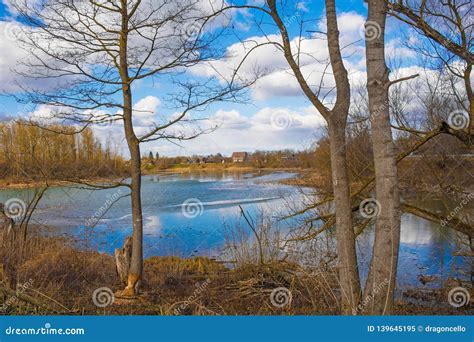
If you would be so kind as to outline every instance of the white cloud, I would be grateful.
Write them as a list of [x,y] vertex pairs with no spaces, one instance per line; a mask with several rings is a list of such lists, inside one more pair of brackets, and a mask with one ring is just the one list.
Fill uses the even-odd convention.
[[[94,21],[87,18],[78,19],[76,11],[67,6],[51,1],[46,5],[37,0],[16,1],[4,0],[13,16],[0,22],[0,91],[11,92],[21,90],[18,84],[29,89],[40,90],[55,88],[61,89],[62,84],[72,77],[77,78],[84,70],[91,71],[99,65],[112,65],[112,58],[106,53],[99,49],[84,50],[83,45],[97,45],[93,38],[89,40],[89,35],[80,33],[93,31],[98,36],[111,41],[118,41],[117,31],[120,27],[120,16],[114,11],[110,11],[94,6]],[[166,2],[150,0],[144,0],[132,20],[140,29],[130,31],[128,44],[130,49],[128,60],[131,67],[137,67],[145,63],[145,67],[159,68],[167,65],[179,55],[184,59],[188,58],[188,54],[184,52],[184,47],[198,37],[198,33],[209,33],[228,24],[230,18],[222,14],[212,18],[202,27],[204,21],[195,19],[214,13],[224,5],[223,0],[212,0],[202,1],[184,0],[177,2]],[[21,7],[24,12],[33,16],[39,12],[45,25],[50,25],[60,38],[54,39],[43,31],[13,20],[18,14],[12,3]],[[29,43],[28,50],[35,50],[34,53],[28,53],[21,49],[18,34],[28,38],[24,41],[34,41],[35,49]],[[61,12],[61,23],[66,20],[78,30],[58,30],[61,25],[57,19],[56,11]],[[78,12],[91,12],[91,3],[84,1],[77,4]],[[118,74],[118,69],[106,76],[102,75],[97,77],[111,82]],[[30,77],[22,77],[11,71],[13,66]],[[48,51],[61,58],[52,60],[41,51]],[[148,23],[164,22],[158,28],[143,24],[142,20]],[[118,58],[117,49],[109,49],[108,52]],[[29,69],[22,64],[36,65]],[[40,56],[42,62],[37,61],[36,56]],[[41,66],[45,60],[48,66]],[[74,58],[82,53],[82,58]],[[173,16],[176,20],[167,20]],[[158,37],[154,29],[159,31]],[[53,77],[45,78],[46,74]],[[192,54],[191,59],[196,58]]]
[[[270,34],[266,36],[252,36],[241,42],[230,45],[227,49],[225,58],[221,60],[212,62],[206,65],[202,64],[192,69],[193,74],[206,77],[215,76],[229,80],[239,66],[238,76],[247,80],[260,76],[252,88],[253,99],[264,100],[286,96],[300,96],[302,93],[293,73],[290,69],[281,49],[271,43],[281,44],[281,36],[277,34]],[[300,50],[298,62],[307,82],[315,91],[321,84],[322,96],[334,86],[334,82],[331,72],[331,68],[327,67],[329,56],[326,40],[319,33],[315,33],[312,37],[307,37],[301,41],[295,37],[290,43],[294,54]],[[341,40],[340,44],[343,49],[343,55],[351,57],[344,59],[347,69],[363,70],[365,66],[365,59],[363,46],[351,44],[361,40],[360,29],[366,20],[359,14],[351,12],[339,14],[338,18]],[[317,23],[317,29],[323,32],[327,31],[324,18]]]
[[[340,34],[341,47],[345,46],[356,41],[362,40],[363,36],[363,32],[364,26],[366,20],[365,17],[358,13],[354,12],[344,12],[337,15],[338,27]],[[325,32],[327,31],[326,25],[326,18],[324,17],[318,22],[318,27],[320,31]]]
[[140,126],[152,125],[155,119],[157,109],[161,103],[159,99],[153,96],[147,96],[136,103],[133,107],[133,116],[137,125]]
[[416,53],[415,51],[404,46],[399,38],[398,38],[390,40],[386,43],[385,48],[385,54],[387,58],[394,58],[399,60],[401,59],[405,60],[416,57]]
[[250,120],[246,117],[242,116],[237,110],[226,111],[222,110],[218,110],[212,119],[220,129],[246,129],[251,127]]
[[307,3],[302,1],[301,1],[296,4],[296,9],[300,10],[304,12],[309,12],[309,10],[307,6]]
[[7,21],[0,21],[0,91],[9,92],[18,91],[19,89],[16,83],[18,81],[18,77],[11,69],[18,65],[18,61],[19,61],[27,56],[26,52],[21,49],[16,38],[22,31],[22,25],[15,22]]
[[29,117],[33,120],[35,121],[50,120],[54,120],[54,113],[58,110],[50,106],[45,105],[41,105],[36,108],[35,108],[33,112],[29,113]]
[[202,135],[191,141],[180,142],[180,146],[173,145],[162,141],[144,146],[144,151],[149,149],[164,155],[177,155],[210,154],[221,153],[228,155],[235,151],[240,150],[244,151],[290,149],[302,150],[309,147],[314,140],[324,122],[322,118],[312,106],[294,109],[280,107],[267,107],[263,108],[251,116],[245,116],[235,110],[227,111],[219,110],[209,119],[209,123],[222,123],[221,127],[209,134]]

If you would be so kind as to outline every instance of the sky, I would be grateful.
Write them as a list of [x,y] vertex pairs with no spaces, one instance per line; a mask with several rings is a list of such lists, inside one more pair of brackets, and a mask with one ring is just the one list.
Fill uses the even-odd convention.
[[[252,75],[256,67],[266,73],[248,90],[243,103],[214,103],[199,113],[200,117],[217,124],[218,128],[193,140],[174,143],[161,140],[145,143],[142,147],[143,154],[158,152],[161,156],[222,154],[229,155],[235,151],[276,150],[285,149],[300,150],[309,148],[323,132],[325,123],[322,117],[303,95],[281,52],[269,45],[255,49],[240,70],[244,74]],[[254,24],[255,13],[241,11],[232,16],[233,35],[220,42],[225,50],[225,57],[208,65],[197,65],[181,77],[203,79],[216,75],[216,70],[225,75],[241,60],[251,41],[279,40],[279,31],[267,21],[264,26],[266,38]],[[365,55],[363,37],[366,8],[362,0],[336,0],[339,27],[344,59],[353,87],[363,85],[365,81]],[[146,132],[150,125],[161,117],[168,117],[174,114],[168,98],[169,90],[173,90],[168,75],[138,82],[133,87],[137,132]],[[9,95],[21,91],[17,85],[18,77],[12,70],[25,55],[15,38],[15,25],[21,25],[6,5],[6,0],[2,0],[0,7],[0,93]],[[316,31],[325,31],[323,1],[294,1],[291,16],[283,17],[294,45],[299,29],[298,20],[303,19],[307,20],[305,36],[311,38],[317,35]],[[301,43],[303,72],[311,84],[319,84],[323,74],[328,54],[325,39],[308,39]],[[403,46],[400,34],[400,24],[389,18],[386,34],[388,55],[397,57],[406,73],[418,66],[414,52]],[[42,116],[49,109],[41,106],[33,108],[29,105],[19,104],[12,97],[2,96],[0,100],[0,117]],[[122,128],[118,123],[110,127],[93,127],[96,133],[103,141],[109,136],[116,144],[118,149],[126,156],[127,151]],[[323,80],[325,87],[330,88],[334,81],[327,74]],[[325,101],[329,106],[334,94],[330,93]],[[259,4],[259,0],[250,0],[249,3]]]

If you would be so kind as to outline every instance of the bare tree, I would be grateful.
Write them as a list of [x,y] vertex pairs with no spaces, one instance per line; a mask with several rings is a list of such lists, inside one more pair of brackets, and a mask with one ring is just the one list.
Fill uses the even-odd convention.
[[[184,74],[187,69],[200,63],[221,57],[221,51],[212,45],[219,35],[217,14],[224,3],[212,1],[206,2],[190,0],[176,2],[168,0],[153,1],[143,0],[63,0],[35,3],[25,0],[13,0],[13,4],[21,22],[25,23],[25,33],[19,37],[29,56],[17,70],[19,76],[32,81],[33,87],[22,86],[22,93],[16,97],[19,101],[50,106],[51,112],[50,119],[77,125],[79,131],[90,125],[121,122],[130,155],[130,183],[123,182],[118,185],[130,187],[133,231],[132,255],[127,285],[121,295],[135,295],[143,275],[143,223],[141,193],[141,159],[140,144],[160,139],[171,141],[189,139],[206,132],[206,128],[189,128],[190,112],[205,108],[214,101],[234,100],[236,92],[246,87],[234,78],[226,82],[207,79],[202,82],[187,80]],[[138,130],[135,125],[138,112],[133,107],[134,83],[159,77],[175,85],[169,88],[171,105],[175,107],[176,115],[156,121],[145,130]],[[44,87],[37,86],[40,81]]]
[[[446,68],[454,77],[463,81],[465,94],[459,94],[456,90],[455,82],[453,82],[451,90],[459,100],[459,106],[469,114],[469,124],[463,127],[470,136],[464,135],[462,130],[456,129],[449,132],[459,138],[464,142],[472,145],[474,140],[474,95],[471,82],[472,66],[474,62],[474,55],[472,51],[474,42],[474,20],[473,22],[474,9],[470,0],[449,0],[445,1],[429,0],[395,0],[389,2],[390,14],[413,28],[424,37],[421,44],[412,44],[410,47],[441,67]],[[467,101],[463,99],[467,96]]]
[[[346,145],[346,127],[350,104],[350,86],[347,71],[343,63],[340,44],[335,4],[334,0],[326,0],[327,33],[322,34],[327,36],[329,55],[329,60],[326,64],[326,69],[331,67],[336,86],[326,91],[323,85],[327,71],[323,73],[319,86],[312,85],[303,71],[303,66],[300,62],[305,53],[300,50],[300,44],[305,39],[303,35],[303,20],[291,20],[285,11],[285,4],[272,0],[268,0],[265,5],[230,6],[227,8],[243,8],[255,11],[272,20],[279,30],[281,41],[270,40],[255,46],[254,49],[262,45],[271,44],[277,47],[283,54],[292,72],[305,96],[328,123],[333,193],[334,197],[322,201],[325,203],[334,201],[335,213],[335,219],[331,224],[336,226],[339,278],[341,290],[341,311],[345,314],[351,314],[359,303],[361,293],[352,216],[352,209],[350,193],[350,183],[347,168]],[[300,22],[300,35],[296,47],[292,44],[288,30],[288,25],[295,22]],[[326,97],[336,89],[336,99],[331,109],[325,103]],[[257,21],[257,25],[263,33],[264,29]],[[315,204],[310,207],[315,208],[319,205]]]
[[[472,87],[472,67],[474,60],[474,56],[472,52],[474,40],[473,2],[466,0],[449,0],[445,1],[425,0],[394,0],[388,2],[389,14],[410,27],[417,33],[421,39],[416,39],[416,44],[407,43],[408,47],[417,52],[429,73],[422,85],[426,92],[419,92],[418,97],[425,112],[424,125],[421,129],[398,122],[396,129],[403,131],[420,138],[413,151],[430,142],[436,141],[443,138],[440,134],[450,135],[455,137],[460,141],[471,151],[474,144],[474,95]],[[446,198],[455,197],[454,201],[458,202],[460,197],[465,196],[465,187],[470,185],[461,186],[449,176],[449,184],[444,184],[446,176],[458,173],[453,168],[441,170],[431,170],[445,173],[445,178],[437,175],[436,188],[442,189],[441,195]],[[430,212],[422,208],[404,204],[401,209],[445,226],[445,218],[436,213]],[[468,236],[471,242],[471,251],[473,230],[467,220],[449,220],[446,225],[462,232]],[[469,160],[460,156],[460,163],[469,165]],[[433,186],[428,190],[433,192]],[[447,150],[445,145],[442,150]]]

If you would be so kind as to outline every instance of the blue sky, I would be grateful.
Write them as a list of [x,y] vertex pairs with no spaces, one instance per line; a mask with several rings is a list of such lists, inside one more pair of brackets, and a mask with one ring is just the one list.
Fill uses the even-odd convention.
[[7,10],[3,2],[1,2],[0,5],[0,18],[4,18],[7,13]]
[[[227,155],[235,151],[245,151],[283,149],[307,149],[321,132],[325,122],[301,93],[280,52],[276,51],[272,48],[262,48],[255,53],[243,72],[250,72],[252,65],[270,70],[248,91],[248,103],[215,103],[199,115],[218,122],[221,127],[214,132],[200,137],[194,140],[177,145],[162,141],[148,143],[142,147],[143,152],[153,151],[165,155],[175,155],[208,154],[220,152]],[[339,27],[341,34],[341,45],[348,46],[343,52],[346,57],[345,62],[355,85],[364,81],[365,59],[361,37],[366,10],[363,1],[347,0],[338,0],[337,5]],[[174,90],[167,75],[151,80],[145,80],[134,86],[134,105],[151,113],[136,122],[144,131],[154,117],[173,115],[173,111],[166,99],[166,94]],[[0,8],[0,49],[0,86],[3,93],[14,93],[15,75],[9,71],[23,55],[7,30],[15,19],[2,1]],[[241,45],[236,36],[243,40],[250,38],[255,39],[264,39],[262,32],[253,24],[255,17],[253,13],[239,13],[233,17],[235,36],[230,35],[222,42],[229,53],[228,59],[217,61],[215,65],[220,71],[238,61]],[[307,31],[324,30],[324,24],[321,20],[324,9],[321,1],[294,1],[292,10],[284,18],[292,38],[297,36],[299,29],[298,20],[303,18],[307,20],[305,36],[309,37],[315,34]],[[400,26],[391,20],[387,31],[388,53],[396,54],[407,68],[414,63],[414,57],[411,52],[402,47],[400,39]],[[0,115],[17,117],[23,115],[29,115],[29,108],[8,97],[0,97]],[[96,131],[102,140],[109,136],[116,142],[118,148],[126,155],[126,151],[121,127],[116,126],[105,129],[99,127]],[[307,52],[321,59],[327,58],[326,42],[312,39],[304,46]],[[318,84],[324,65],[307,60],[304,69],[306,75],[314,84]],[[188,73],[185,77],[189,78],[204,79],[213,73],[208,66],[201,66]],[[278,39],[278,30],[270,25],[263,25],[264,34]],[[326,74],[325,85],[330,86],[332,81]],[[45,112],[47,108],[35,108],[35,112]],[[252,0],[254,4],[260,0]],[[327,99],[329,104],[331,95]]]

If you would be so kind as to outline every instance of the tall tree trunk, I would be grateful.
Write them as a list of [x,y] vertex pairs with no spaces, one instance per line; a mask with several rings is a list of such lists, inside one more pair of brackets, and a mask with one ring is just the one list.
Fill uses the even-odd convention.
[[120,62],[119,69],[122,82],[123,108],[123,115],[125,135],[130,154],[131,190],[131,202],[133,227],[132,240],[132,253],[127,285],[121,294],[125,296],[134,296],[137,292],[139,283],[142,279],[143,275],[143,224],[141,198],[141,162],[140,143],[134,131],[132,117],[133,117],[132,96],[127,57],[128,49],[128,12],[126,0],[121,0],[122,4],[122,24],[120,42]]
[[328,123],[330,136],[332,173],[333,177],[333,189],[335,200],[337,242],[339,266],[339,277],[341,292],[341,310],[343,314],[351,314],[359,303],[360,295],[360,286],[355,245],[355,239],[352,222],[352,213],[350,195],[350,189],[347,170],[345,131],[350,103],[350,87],[347,73],[342,60],[339,43],[339,35],[334,0],[326,0],[328,46],[331,64],[336,84],[336,92],[337,98],[333,110],[329,110],[321,101],[308,84],[293,54],[289,37],[286,27],[278,13],[275,0],[267,0],[268,5],[271,11],[271,15],[280,30],[283,45],[284,55],[296,78],[303,92]]
[[350,194],[350,183],[348,175],[346,144],[346,129],[350,103],[350,85],[347,71],[343,63],[339,43],[339,34],[335,4],[335,0],[326,0],[326,9],[328,44],[330,60],[336,84],[336,101],[334,107],[327,117],[330,139],[331,160],[336,216],[336,230],[339,267],[339,278],[341,290],[341,310],[343,314],[352,314],[359,303],[361,292],[357,260],[355,240],[352,217],[352,210]]
[[338,258],[339,279],[341,291],[341,310],[342,314],[349,314],[353,313],[360,301],[361,292],[357,260],[354,231],[352,221],[352,208],[350,198],[350,188],[347,170],[345,127],[343,123],[333,119],[328,122],[329,132],[332,176],[333,180],[333,189],[335,201],[336,231]]
[[367,84],[372,131],[372,139],[376,185],[376,198],[380,206],[380,210],[376,218],[375,231],[375,237],[371,264],[363,298],[373,298],[369,303],[365,304],[363,312],[378,315],[391,313],[393,305],[393,298],[396,280],[400,234],[400,203],[395,150],[392,135],[389,112],[389,71],[385,63],[384,38],[387,4],[385,0],[368,0],[368,20],[366,24],[366,30],[379,31],[373,35],[366,37],[366,57],[368,80]]
[[136,293],[137,287],[143,276],[143,224],[141,198],[141,170],[140,147],[138,141],[132,138],[129,147],[131,155],[131,200],[133,225],[132,242],[132,254],[130,267],[128,277],[128,284],[123,295],[132,295]]

